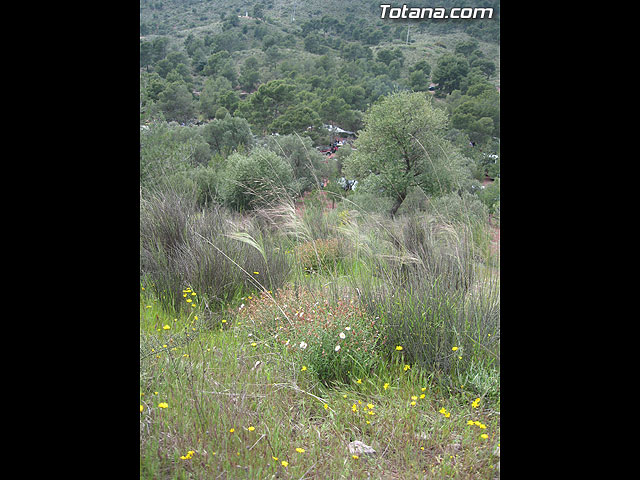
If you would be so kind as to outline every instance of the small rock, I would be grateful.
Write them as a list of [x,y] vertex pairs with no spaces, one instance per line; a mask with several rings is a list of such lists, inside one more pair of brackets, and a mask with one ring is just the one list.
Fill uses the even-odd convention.
[[375,455],[376,451],[371,447],[360,441],[353,441],[348,444],[349,452],[353,455],[363,455],[361,454],[370,455]]

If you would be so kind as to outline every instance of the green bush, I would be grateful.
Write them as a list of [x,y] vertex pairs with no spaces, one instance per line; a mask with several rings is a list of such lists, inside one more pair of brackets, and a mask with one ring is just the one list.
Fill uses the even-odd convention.
[[253,149],[249,155],[234,153],[228,159],[224,170],[222,182],[222,197],[227,205],[237,210],[249,210],[270,204],[292,194],[293,171],[290,165],[286,160],[261,146]]
[[267,148],[278,155],[287,159],[291,165],[296,183],[295,189],[297,194],[310,190],[322,180],[329,175],[329,167],[324,156],[313,147],[311,139],[305,136],[293,135],[281,135],[279,136],[270,136],[266,138]]

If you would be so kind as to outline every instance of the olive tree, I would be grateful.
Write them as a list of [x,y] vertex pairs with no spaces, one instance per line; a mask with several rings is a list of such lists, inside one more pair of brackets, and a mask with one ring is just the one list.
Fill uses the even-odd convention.
[[359,132],[359,137],[354,144],[355,150],[345,161],[345,171],[348,177],[360,180],[364,189],[395,200],[390,212],[394,216],[412,187],[420,187],[428,195],[435,196],[444,194],[461,187],[462,181],[471,176],[465,165],[467,161],[445,137],[447,129],[447,116],[445,112],[434,107],[431,99],[423,92],[396,92],[381,99],[366,112],[364,118],[364,129]]

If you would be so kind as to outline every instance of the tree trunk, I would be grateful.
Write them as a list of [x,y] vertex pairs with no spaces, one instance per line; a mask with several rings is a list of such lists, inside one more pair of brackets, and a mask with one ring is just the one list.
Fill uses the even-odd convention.
[[395,202],[390,212],[391,216],[394,217],[397,211],[403,202],[406,196],[406,193],[403,193],[397,197]]

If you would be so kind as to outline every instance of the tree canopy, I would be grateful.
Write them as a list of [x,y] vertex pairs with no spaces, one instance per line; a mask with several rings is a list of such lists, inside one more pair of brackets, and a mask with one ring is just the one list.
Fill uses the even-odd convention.
[[421,187],[429,195],[440,195],[448,192],[459,186],[471,174],[464,168],[465,160],[453,145],[444,138],[448,122],[446,112],[434,107],[431,99],[421,92],[397,92],[384,98],[368,110],[364,117],[364,127],[355,143],[356,150],[345,160],[345,170],[349,176],[363,181],[364,188],[395,200],[390,213],[394,215],[406,197],[410,187]]

